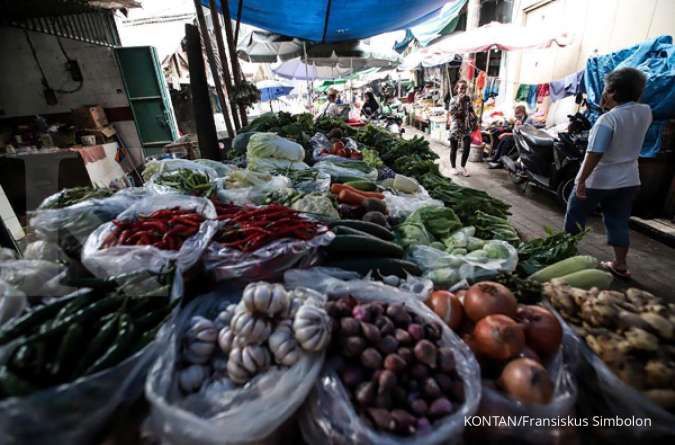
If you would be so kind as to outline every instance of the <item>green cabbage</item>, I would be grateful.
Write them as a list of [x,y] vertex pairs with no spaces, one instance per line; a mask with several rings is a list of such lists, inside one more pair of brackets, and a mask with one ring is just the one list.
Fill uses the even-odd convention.
[[247,159],[262,158],[266,158],[283,159],[291,161],[302,161],[305,156],[304,148],[299,144],[272,133],[255,133],[249,140],[247,147]]

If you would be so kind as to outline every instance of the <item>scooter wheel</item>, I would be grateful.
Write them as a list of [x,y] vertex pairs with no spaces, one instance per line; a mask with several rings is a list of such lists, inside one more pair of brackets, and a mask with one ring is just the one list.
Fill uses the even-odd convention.
[[526,180],[527,179],[523,177],[515,172],[509,171],[509,176],[512,182],[517,185],[523,184]]
[[567,208],[568,201],[574,187],[575,176],[570,176],[570,177],[563,179],[558,185],[556,192],[559,204],[565,209]]

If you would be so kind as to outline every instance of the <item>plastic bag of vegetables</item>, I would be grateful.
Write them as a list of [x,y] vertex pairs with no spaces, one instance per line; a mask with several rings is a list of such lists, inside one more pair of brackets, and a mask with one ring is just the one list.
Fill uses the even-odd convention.
[[151,161],[147,163],[142,175],[146,182],[159,175],[181,169],[186,169],[203,172],[207,174],[214,179],[218,177],[216,170],[207,165],[190,160],[182,159],[164,159],[166,160]]
[[110,221],[133,204],[149,194],[144,188],[126,188],[107,198],[86,200],[64,208],[44,209],[39,209],[33,212],[29,212],[29,227],[39,239],[57,243],[66,254],[72,258],[79,260],[82,247],[90,234],[102,224]]
[[425,276],[433,281],[435,285],[449,287],[462,280],[474,281],[479,278],[486,278],[495,276],[498,272],[513,272],[517,265],[518,257],[516,249],[508,243],[500,240],[491,240],[484,243],[481,248],[465,254],[457,254],[453,255],[430,246],[418,245],[411,247],[408,253],[409,259],[414,262],[425,272]]
[[41,299],[44,297],[59,297],[65,295],[74,291],[75,289],[61,284],[62,279],[66,273],[66,268],[63,264],[42,260],[12,260],[0,262],[0,279],[15,289],[26,295],[29,299],[34,298]]
[[[229,283],[221,283],[221,286],[189,303],[179,314],[173,328],[160,339],[167,346],[154,364],[148,375],[145,389],[146,397],[151,405],[149,425],[155,435],[167,443],[201,445],[241,444],[260,443],[269,438],[293,415],[305,400],[320,372],[324,359],[324,352],[301,353],[298,361],[289,366],[271,365],[242,385],[238,385],[228,378],[230,372],[219,367],[223,362],[221,355],[223,340],[219,339],[203,367],[205,372],[194,375],[178,374],[185,339],[195,316],[205,317],[207,326],[212,319],[219,335],[226,329],[228,317],[234,319],[237,310],[228,315],[232,304],[236,304],[242,296],[242,290]],[[296,321],[302,308],[311,306],[322,307],[326,298],[316,292],[306,291],[297,294],[304,298],[295,315]],[[185,386],[189,382],[193,393],[185,394]],[[261,347],[266,348],[269,341],[265,341]]]
[[389,191],[384,192],[384,199],[390,217],[396,220],[403,220],[422,207],[444,207],[443,202],[430,197],[424,188],[420,186],[418,192],[413,194],[399,193],[393,193]]
[[256,133],[250,137],[247,146],[247,161],[256,158],[266,158],[281,159],[291,161],[302,161],[305,156],[304,148],[299,144],[277,135],[273,133]]
[[[67,445],[93,442],[119,406],[135,402],[142,394],[146,373],[155,358],[158,345],[153,339],[171,309],[168,296],[163,292],[144,298],[153,299],[153,312],[151,321],[144,312],[131,312],[134,306],[122,296],[101,295],[100,291],[84,289],[21,316],[16,322],[10,321],[0,331],[3,342],[0,351],[0,444],[42,444]],[[163,305],[164,312],[159,312],[158,299]],[[30,321],[30,317],[37,317],[42,322]],[[21,321],[22,331],[15,331]],[[61,322],[55,321],[57,316],[61,316]],[[80,368],[84,363],[91,368]],[[133,298],[141,298],[135,292]]]
[[262,172],[256,172],[244,169],[235,169],[223,178],[216,179],[216,193],[219,199],[223,202],[243,205],[253,203],[258,203],[262,201],[266,193],[277,191],[290,188],[290,180],[283,176],[274,176],[270,174]]
[[331,159],[318,162],[312,167],[330,175],[334,178],[350,178],[359,179],[357,178],[373,181],[377,180],[378,176],[377,170],[370,167],[362,161],[341,159]]
[[320,377],[302,409],[300,416],[300,426],[306,442],[314,444],[325,443],[393,444],[449,444],[462,442],[465,418],[476,413],[481,395],[479,366],[472,352],[435,314],[413,295],[383,284],[361,280],[343,281],[336,278],[322,279],[326,274],[309,269],[288,271],[285,278],[286,285],[304,285],[320,290],[330,288],[329,299],[350,295],[359,303],[377,302],[389,304],[403,304],[406,309],[424,320],[437,323],[441,330],[439,344],[450,349],[458,378],[462,385],[463,401],[457,404],[450,414],[444,415],[425,431],[417,431],[406,437],[376,430],[372,423],[365,421],[356,411],[347,389],[337,371],[339,360],[328,359]]
[[166,270],[174,262],[179,271],[184,272],[197,263],[214,234],[217,226],[215,208],[211,202],[203,198],[174,194],[151,195],[134,204],[121,214],[112,222],[103,224],[88,237],[82,252],[82,264],[98,277],[108,277],[129,272],[146,270],[158,273]]
[[25,294],[8,283],[3,280],[0,280],[0,328],[6,322],[19,315],[25,310],[28,304]]
[[181,193],[202,196],[207,196],[213,191],[210,183],[219,177],[216,170],[206,164],[188,160],[176,159],[171,162],[163,161],[158,172],[151,177],[145,184],[145,188],[151,193],[157,194],[172,193]]
[[229,173],[232,169],[237,168],[230,164],[226,164],[222,162],[216,161],[209,159],[203,159],[199,158],[201,159],[196,159],[192,162],[212,168],[216,173],[217,177],[223,177]]

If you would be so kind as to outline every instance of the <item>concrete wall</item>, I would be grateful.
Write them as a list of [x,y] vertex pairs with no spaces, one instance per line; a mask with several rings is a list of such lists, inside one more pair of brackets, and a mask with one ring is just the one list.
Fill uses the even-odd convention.
[[[62,38],[61,42],[69,57],[78,61],[84,79],[81,89],[72,93],[57,93],[58,104],[48,105],[43,93],[42,77],[27,40],[25,31],[15,28],[0,26],[0,64],[2,72],[2,81],[0,85],[0,119],[33,115],[37,114],[46,115],[61,113],[68,113],[74,108],[91,104],[99,104],[105,108],[117,110],[121,116],[130,116],[129,104],[112,48],[105,47]],[[50,86],[54,89],[71,90],[79,85],[73,81],[65,67],[66,58],[59,46],[55,36],[28,31],[29,36]],[[140,154],[141,145],[134,122],[128,117],[122,117],[121,120],[111,119],[114,126],[129,148]]]
[[582,69],[589,57],[606,53],[633,45],[652,37],[675,34],[675,1],[671,0],[515,0],[513,18],[513,22],[524,26],[542,24],[552,28],[572,33],[574,40],[570,46],[533,50],[510,52],[506,64],[507,88],[507,100],[512,99],[519,83],[542,83],[557,79]]

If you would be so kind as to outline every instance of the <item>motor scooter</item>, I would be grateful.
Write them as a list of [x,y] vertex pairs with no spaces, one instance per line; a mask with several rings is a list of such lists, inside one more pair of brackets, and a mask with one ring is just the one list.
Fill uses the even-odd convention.
[[556,138],[544,131],[527,124],[515,129],[513,133],[516,150],[516,156],[505,156],[500,159],[508,171],[513,182],[520,185],[524,189],[529,185],[533,185],[555,194],[561,206],[566,207],[569,196],[574,186],[574,181],[583,161],[588,141],[588,135],[591,125],[587,118],[580,113],[568,115],[569,121],[568,132],[560,132]]

